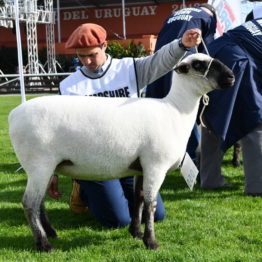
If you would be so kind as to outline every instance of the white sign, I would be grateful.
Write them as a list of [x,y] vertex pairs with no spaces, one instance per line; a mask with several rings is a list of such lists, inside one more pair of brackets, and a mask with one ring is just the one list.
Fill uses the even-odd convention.
[[192,160],[188,154],[189,153],[186,153],[182,164],[181,171],[182,175],[184,178],[187,184],[191,191],[192,189],[193,191],[194,184],[195,186],[197,176],[199,172],[197,168]]

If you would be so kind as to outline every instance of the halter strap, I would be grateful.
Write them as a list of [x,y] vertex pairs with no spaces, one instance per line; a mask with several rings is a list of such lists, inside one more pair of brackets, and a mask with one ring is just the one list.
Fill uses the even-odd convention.
[[[203,44],[206,54],[210,56],[209,52],[205,43],[202,37],[202,35],[200,36],[201,38],[201,43]],[[197,45],[196,47],[195,45],[196,53],[198,53]]]
[[202,97],[202,101],[204,105],[199,116],[200,122],[203,127],[207,128],[203,121],[203,114],[206,107],[208,106],[209,102],[209,98],[207,94],[204,94]]
[[[206,94],[205,93],[202,97],[203,107],[199,116],[200,122],[203,127],[207,128],[203,121],[203,114],[205,110],[209,103],[209,96]],[[197,74],[195,74],[195,76],[199,76],[204,78],[207,79],[207,75],[209,71],[211,65],[213,61],[213,58],[211,58],[211,59],[206,70],[203,75]],[[201,35],[201,41],[204,47],[205,51],[208,56],[210,56],[210,55],[208,51],[207,47]],[[196,45],[195,47],[196,53],[198,53],[198,49]]]
[[193,76],[196,76],[206,78],[204,79],[208,80],[207,75],[209,71],[211,65],[213,61],[213,59],[212,57],[208,65],[206,70],[205,71],[203,75],[201,74],[193,74]]

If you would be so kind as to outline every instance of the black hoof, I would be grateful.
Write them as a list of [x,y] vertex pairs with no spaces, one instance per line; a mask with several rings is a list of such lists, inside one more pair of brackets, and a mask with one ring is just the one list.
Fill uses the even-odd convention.
[[232,163],[234,167],[238,167],[242,165],[241,164],[240,161],[232,161]]
[[142,239],[144,235],[141,231],[139,232],[137,232],[131,235],[135,238],[137,238]]
[[37,244],[36,247],[39,252],[52,252],[53,250],[52,246],[48,243],[44,244]]
[[50,229],[50,230],[46,232],[47,237],[50,238],[57,239],[58,237],[58,236],[55,230],[54,229]]
[[159,247],[159,245],[156,240],[150,240],[146,239],[148,240],[143,239],[143,241],[147,249],[154,250],[158,249]]
[[134,238],[137,238],[142,239],[144,235],[140,230],[138,230],[134,229],[131,225],[129,228],[129,231]]

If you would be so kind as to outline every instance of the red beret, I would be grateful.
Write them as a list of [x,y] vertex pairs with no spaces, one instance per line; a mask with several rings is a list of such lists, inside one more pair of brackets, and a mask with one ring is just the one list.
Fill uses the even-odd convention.
[[83,24],[73,31],[73,32],[70,36],[65,45],[65,48],[69,49],[72,48],[85,48],[98,46],[104,43],[106,39],[107,35],[106,30],[102,27],[96,24],[90,23],[85,23],[87,24]]

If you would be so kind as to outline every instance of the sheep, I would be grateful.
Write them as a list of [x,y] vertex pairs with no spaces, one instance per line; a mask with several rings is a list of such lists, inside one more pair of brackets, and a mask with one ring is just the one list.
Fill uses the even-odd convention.
[[[24,211],[32,231],[36,247],[40,251],[50,252],[53,248],[48,241],[48,237],[57,238],[56,232],[52,227],[45,210],[44,203],[44,197],[51,177],[54,172],[73,178],[92,180],[102,180],[118,178],[132,175],[136,176],[135,183],[135,205],[134,214],[129,229],[133,237],[142,238],[146,247],[151,250],[159,247],[155,237],[154,226],[154,214],[156,203],[155,199],[167,172],[179,167],[185,153],[188,140],[196,118],[201,96],[214,89],[218,88],[222,89],[232,86],[234,79],[233,72],[220,62],[206,55],[197,53],[188,56],[177,64],[174,69],[171,91],[164,99],[140,98],[117,98],[111,99],[100,97],[60,96],[49,96],[32,99],[20,105],[9,114],[9,122],[10,138],[18,159],[28,176],[27,186],[22,200]],[[144,205],[145,213],[145,226],[144,235],[141,231],[141,211]]]

